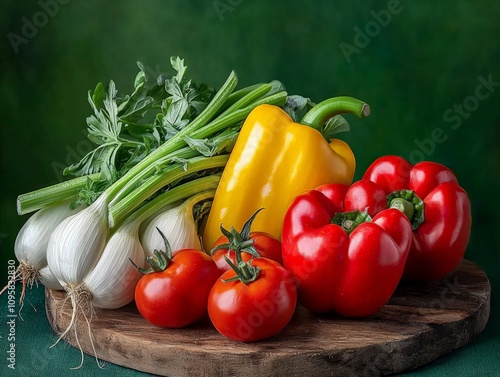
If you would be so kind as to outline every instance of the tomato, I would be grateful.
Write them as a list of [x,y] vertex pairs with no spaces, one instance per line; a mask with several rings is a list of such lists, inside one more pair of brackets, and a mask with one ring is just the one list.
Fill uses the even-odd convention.
[[135,288],[135,300],[138,310],[145,319],[156,326],[170,328],[177,328],[184,327],[201,319],[207,315],[207,302],[209,293],[214,283],[221,276],[214,261],[205,253],[200,250],[192,249],[182,249],[173,256],[162,271],[153,271],[142,276]]
[[239,251],[239,258],[243,261],[248,261],[253,257],[262,257],[270,259],[282,264],[282,255],[281,242],[275,237],[267,232],[259,231],[251,231],[252,224],[257,215],[264,208],[260,208],[243,225],[241,232],[239,232],[233,227],[228,231],[221,225],[220,227],[222,234],[215,242],[210,253],[213,259],[217,265],[221,273],[231,269],[230,265],[226,261],[225,257],[229,258],[232,263],[236,262],[235,251]]
[[[275,261],[265,258],[254,258],[249,262],[237,264],[239,269],[244,271],[237,272],[232,269],[224,273],[211,289],[208,299],[208,312],[210,319],[218,332],[230,339],[243,342],[250,342],[268,338],[278,333],[288,324],[294,313],[297,301],[297,292],[292,276],[285,268]],[[250,280],[245,282],[245,276]]]
[[[254,242],[251,244],[260,257],[267,258],[282,264],[282,259],[281,242],[269,233],[259,231],[250,232],[248,239]],[[212,254],[212,258],[217,265],[221,274],[231,269],[224,257],[227,256],[234,264],[235,260],[235,254],[234,249],[223,248],[217,250]],[[221,245],[229,245],[230,243],[229,238],[223,235],[216,240],[213,246],[212,250]],[[248,261],[252,258],[252,254],[248,252],[243,252],[241,255],[243,261]]]

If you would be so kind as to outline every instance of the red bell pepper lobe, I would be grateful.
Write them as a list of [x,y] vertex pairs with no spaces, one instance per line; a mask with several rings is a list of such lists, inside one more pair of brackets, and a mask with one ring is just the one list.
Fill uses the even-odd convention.
[[413,233],[413,239],[403,278],[407,280],[424,281],[432,281],[440,279],[446,276],[456,268],[462,260],[469,240],[471,225],[471,205],[467,194],[464,189],[459,186],[457,179],[450,169],[438,163],[426,161],[418,163],[414,166],[400,156],[384,156],[374,161],[365,172],[363,179],[369,180],[375,183],[387,193],[387,206],[399,209],[405,213],[412,223]]
[[[401,278],[410,247],[412,231],[410,223],[402,212],[392,209],[381,210],[372,220],[368,211],[354,211],[344,212],[345,195],[348,190],[345,185],[325,185],[315,190],[308,191],[296,198],[285,215],[282,236],[283,265],[293,274],[298,286],[298,300],[303,306],[316,313],[335,312],[347,317],[361,317],[375,314],[387,302],[394,292]],[[360,200],[373,201],[373,197],[368,195]],[[368,183],[373,189],[379,190],[376,186]]]

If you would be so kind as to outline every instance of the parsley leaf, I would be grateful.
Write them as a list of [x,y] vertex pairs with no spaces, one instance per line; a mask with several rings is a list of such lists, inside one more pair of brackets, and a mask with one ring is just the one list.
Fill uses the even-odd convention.
[[116,101],[116,97],[117,91],[114,82],[110,80],[107,95],[103,98],[102,84],[98,85],[92,96],[89,91],[88,98],[89,102],[94,111],[94,115],[89,116],[87,120],[89,140],[98,145],[95,149],[83,157],[81,161],[68,167],[64,171],[64,175],[71,174],[77,176],[82,176],[94,173],[101,172],[105,166],[116,166],[116,159],[118,151],[124,142],[120,138],[122,122],[118,120],[117,115],[118,111]]
[[216,91],[205,84],[199,84],[185,77],[186,67],[182,58],[172,57],[170,61],[175,73],[171,76],[150,69],[140,62],[136,63],[140,70],[136,76],[132,93],[119,98],[115,83],[111,80],[107,88],[100,82],[93,91],[88,93],[88,100],[94,114],[87,118],[88,139],[95,145],[95,149],[88,153],[77,163],[65,168],[64,175],[83,176],[99,172],[111,167],[118,172],[118,176],[122,175],[165,141],[181,130],[204,109],[213,97]]
[[190,123],[194,119],[198,116],[211,100],[215,94],[215,90],[205,84],[199,84],[185,77],[186,68],[184,65],[184,59],[176,58],[171,58],[172,67],[177,71],[177,74],[165,80],[165,91],[170,95],[163,100],[161,107],[162,113],[157,115],[156,122],[156,126],[162,135],[163,140],[167,140],[176,134]]

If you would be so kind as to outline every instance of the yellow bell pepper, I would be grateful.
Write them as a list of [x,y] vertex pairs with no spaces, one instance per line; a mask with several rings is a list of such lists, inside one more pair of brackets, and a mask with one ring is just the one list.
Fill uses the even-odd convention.
[[252,225],[252,231],[264,231],[280,239],[283,219],[286,212],[295,197],[306,190],[328,183],[336,183],[351,184],[355,169],[355,158],[351,149],[344,141],[337,139],[326,140],[320,131],[327,121],[335,115],[346,112],[355,114],[361,117],[369,115],[369,105],[350,97],[336,97],[318,104],[307,113],[300,123],[295,123],[285,111],[274,105],[259,105],[246,118],[232,152],[220,180],[204,230],[203,236],[204,250],[210,251],[214,242],[221,234],[220,225],[241,229],[246,220],[260,208],[264,208],[255,219]]

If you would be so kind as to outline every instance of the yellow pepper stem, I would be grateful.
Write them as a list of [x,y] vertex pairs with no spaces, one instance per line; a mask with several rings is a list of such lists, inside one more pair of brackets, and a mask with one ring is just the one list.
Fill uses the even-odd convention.
[[324,135],[323,131],[323,127],[328,120],[337,115],[345,113],[353,114],[361,118],[369,116],[370,112],[370,108],[369,105],[362,101],[352,97],[344,96],[339,96],[328,99],[316,105],[305,114],[300,123],[306,125],[315,129],[322,133],[324,137],[328,140],[330,139],[329,135]]

